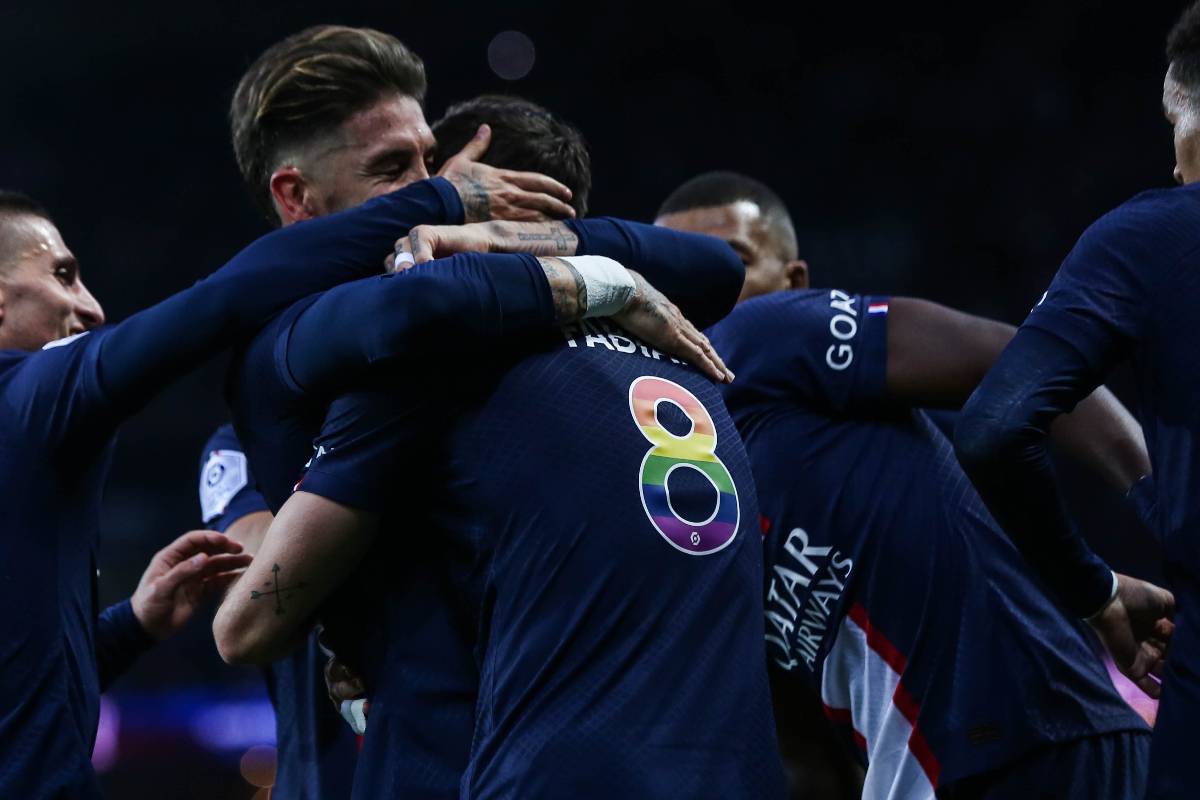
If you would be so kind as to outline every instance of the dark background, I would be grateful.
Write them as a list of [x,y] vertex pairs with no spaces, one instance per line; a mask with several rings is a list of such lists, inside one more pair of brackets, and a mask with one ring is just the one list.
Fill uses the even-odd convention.
[[[71,4],[48,0],[0,9],[0,185],[27,191],[48,205],[82,264],[87,282],[114,322],[207,274],[265,229],[242,189],[228,140],[225,110],[240,73],[265,46],[309,24],[331,22],[376,27],[395,34],[425,58],[430,82],[427,112],[432,121],[449,103],[485,91],[510,91],[539,101],[581,127],[594,152],[594,211],[648,221],[665,195],[687,177],[715,167],[740,170],[767,181],[789,203],[816,284],[880,293],[916,294],[1017,323],[1037,300],[1076,237],[1096,217],[1142,189],[1169,185],[1173,163],[1170,130],[1160,110],[1164,38],[1182,3],[960,3],[958,11],[913,10],[910,4],[812,4],[690,3],[673,7],[643,3],[331,3]],[[223,418],[220,360],[171,388],[124,428],[108,492],[102,587],[106,602],[128,595],[153,551],[198,522],[198,460],[203,441]],[[236,775],[237,756],[186,749],[187,769],[170,735],[132,740],[123,728],[119,766],[107,779],[115,797],[249,797],[253,790]],[[131,704],[125,719],[136,721],[138,704],[163,707],[173,688],[256,694],[256,673],[222,667],[202,621],[174,642],[149,655],[118,686],[116,697]],[[505,29],[526,32],[537,48],[532,73],[515,83],[499,79],[488,66],[487,43]],[[1089,497],[1100,540],[1128,533],[1129,520],[1109,498]],[[1150,575],[1154,556],[1133,559],[1133,547],[1101,541],[1101,551]]]

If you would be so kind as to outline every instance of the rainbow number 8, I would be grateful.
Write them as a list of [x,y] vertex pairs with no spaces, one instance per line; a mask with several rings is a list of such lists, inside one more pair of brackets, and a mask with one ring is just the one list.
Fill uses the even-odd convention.
[[[711,415],[691,392],[674,382],[653,376],[642,376],[632,382],[629,392],[630,410],[642,434],[653,446],[643,458],[640,473],[640,490],[643,507],[655,528],[676,549],[692,555],[707,555],[725,548],[736,536],[740,513],[736,487],[729,472],[715,453],[717,442],[715,429]],[[674,510],[667,487],[669,475],[677,469],[693,469],[704,475],[718,492],[717,504],[708,518],[698,522],[685,519]],[[666,429],[658,420],[658,406],[665,401],[678,406],[691,422],[691,430],[684,436],[676,436]]]

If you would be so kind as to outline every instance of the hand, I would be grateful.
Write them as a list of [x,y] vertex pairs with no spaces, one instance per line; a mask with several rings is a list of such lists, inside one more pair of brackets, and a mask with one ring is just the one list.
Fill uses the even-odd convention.
[[635,271],[630,270],[637,284],[637,291],[625,309],[612,317],[621,327],[662,352],[690,362],[711,378],[719,382],[732,382],[734,375],[726,366],[705,335],[694,327],[666,297]]
[[1172,620],[1176,603],[1170,592],[1152,584],[1126,575],[1118,575],[1118,587],[1116,597],[1100,614],[1089,621],[1112,656],[1119,670],[1151,698],[1158,698],[1161,693],[1160,683],[1154,678],[1160,677],[1174,627]]
[[[384,263],[389,272],[464,252],[478,252],[527,253],[541,257],[562,257],[575,255],[578,245],[578,236],[562,222],[518,222],[494,221],[455,226],[419,225],[410,230],[409,235],[396,241],[393,255]],[[403,257],[404,252],[412,258]]]
[[[366,721],[369,714],[369,703],[366,699],[366,689],[364,681],[334,655],[330,658],[325,667],[325,677],[328,695],[335,708],[359,735],[365,732]],[[357,701],[361,701],[360,706],[356,708]]]
[[131,599],[132,609],[143,628],[154,639],[162,641],[180,630],[206,598],[227,588],[238,576],[238,571],[251,564],[251,555],[243,554],[241,545],[221,534],[211,531],[193,531],[183,535],[153,556]]
[[439,174],[453,184],[462,200],[466,222],[478,222],[493,219],[535,221],[576,216],[574,210],[568,203],[572,195],[571,189],[543,174],[500,169],[479,162],[490,145],[491,131],[489,125],[481,125],[477,133],[460,152],[445,162]]

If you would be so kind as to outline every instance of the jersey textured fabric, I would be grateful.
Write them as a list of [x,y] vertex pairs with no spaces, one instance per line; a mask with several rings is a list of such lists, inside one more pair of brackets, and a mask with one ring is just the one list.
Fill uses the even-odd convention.
[[[1090,590],[1069,578],[1083,571],[1089,551],[1080,545],[1056,558],[1044,548],[1074,536],[1058,512],[1052,474],[1040,468],[1048,419],[1073,407],[1120,362],[1129,362],[1133,369],[1139,415],[1153,467],[1153,479],[1134,485],[1134,500],[1162,539],[1169,583],[1179,610],[1154,738],[1149,798],[1200,796],[1200,779],[1188,757],[1181,755],[1178,742],[1188,740],[1200,707],[1200,677],[1193,665],[1200,660],[1200,459],[1200,404],[1200,350],[1194,343],[1195,300],[1200,299],[1200,183],[1181,187],[1144,192],[1102,217],[1085,232],[1061,266],[1050,287],[965,409],[957,444],[991,508],[1046,579],[1093,602],[1099,594],[1100,575],[1092,579]],[[990,477],[997,470],[1007,470],[1009,482],[1003,485]],[[1015,523],[1031,517],[1033,526],[1021,531]]]
[[[305,800],[348,796],[352,785],[358,749],[357,738],[329,702],[324,676],[327,657],[319,646],[317,634],[312,632],[306,642],[290,654],[263,668],[263,675],[276,718],[276,773],[272,790],[277,796]],[[204,521],[210,529],[225,532],[242,517],[252,513],[269,510],[231,424],[219,426],[205,445],[200,462],[200,492],[202,509],[215,511]]]
[[430,181],[423,187],[378,198],[354,210],[278,230],[252,243],[222,268],[194,286],[115,325],[53,343],[38,352],[0,351],[0,399],[7,422],[0,432],[0,472],[6,476],[6,509],[0,533],[0,604],[23,611],[0,622],[0,797],[43,798],[97,797],[100,793],[89,761],[98,721],[100,684],[96,654],[97,603],[96,562],[102,494],[117,426],[165,385],[223,347],[257,330],[272,314],[308,295],[374,272],[399,233],[396,221],[411,204],[442,205],[457,194],[447,182]]
[[[398,391],[346,395],[333,404],[314,459],[299,488],[356,507],[388,511],[381,543],[391,569],[434,545],[449,562],[459,608],[471,619],[480,674],[474,739],[461,793],[472,798],[541,798],[780,797],[783,791],[762,648],[761,550],[754,490],[742,445],[714,385],[691,367],[669,359],[603,319],[518,343],[467,372],[429,367],[434,379],[420,398]],[[394,616],[366,660],[381,677],[394,672],[392,644],[409,636]],[[385,680],[373,696],[364,752],[389,749],[375,725],[402,684]],[[355,583],[383,585],[380,577]]]
[[738,378],[723,393],[749,451],[765,520],[766,644],[772,664],[818,691],[830,718],[841,726],[847,743],[867,767],[864,798],[931,798],[937,786],[999,767],[1035,747],[1109,732],[1146,729],[1116,692],[1080,626],[1052,603],[989,515],[958,465],[949,442],[922,411],[893,407],[886,400],[888,298],[858,296],[834,290],[786,291],[746,301],[708,333]]

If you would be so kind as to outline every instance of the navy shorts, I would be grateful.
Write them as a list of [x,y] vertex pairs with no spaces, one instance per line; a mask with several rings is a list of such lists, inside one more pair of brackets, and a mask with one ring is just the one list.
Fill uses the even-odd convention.
[[1141,800],[1146,786],[1151,738],[1150,730],[1131,730],[1098,735],[1078,740],[1040,747],[1011,764],[986,773],[969,777],[937,791],[938,800]]

